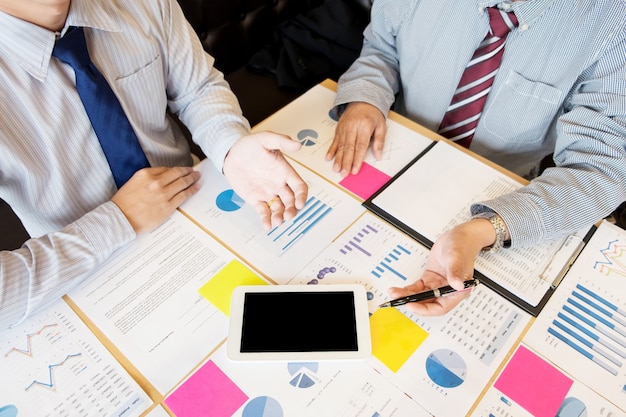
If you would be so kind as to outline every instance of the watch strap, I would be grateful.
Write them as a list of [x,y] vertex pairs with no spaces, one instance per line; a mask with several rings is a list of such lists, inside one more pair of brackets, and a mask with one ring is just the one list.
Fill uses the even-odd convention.
[[474,216],[473,218],[483,218],[488,220],[493,227],[496,235],[495,241],[492,245],[482,248],[481,252],[493,252],[498,250],[502,248],[509,248],[511,243],[510,240],[505,240],[506,238],[507,229],[505,224],[502,218],[494,212],[486,212]]

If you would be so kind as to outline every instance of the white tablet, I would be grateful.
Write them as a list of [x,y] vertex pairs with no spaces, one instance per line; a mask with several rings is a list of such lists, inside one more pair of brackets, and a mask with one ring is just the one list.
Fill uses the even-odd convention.
[[228,357],[233,360],[280,360],[291,361],[364,359],[371,355],[371,341],[366,292],[360,284],[327,284],[325,285],[265,285],[236,287],[232,295],[227,352]]

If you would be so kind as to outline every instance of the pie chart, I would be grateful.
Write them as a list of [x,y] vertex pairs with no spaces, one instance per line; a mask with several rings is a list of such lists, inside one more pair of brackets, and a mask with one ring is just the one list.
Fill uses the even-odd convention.
[[577,398],[569,397],[564,400],[559,409],[555,417],[587,417],[587,410],[585,404]]
[[218,195],[216,199],[216,203],[217,207],[223,211],[230,212],[235,211],[241,208],[245,204],[244,200],[235,193],[231,188],[222,192]]
[[318,134],[315,130],[309,129],[305,129],[300,131],[299,131],[297,135],[298,140],[302,143],[303,146],[312,146],[316,145],[316,139],[318,138]]
[[265,396],[261,396],[253,399],[246,405],[242,413],[242,417],[284,417],[283,410],[278,401],[271,397]]
[[307,363],[288,363],[288,370],[292,378],[290,381],[290,385],[297,388],[308,388],[315,385],[315,381],[311,376],[316,374],[319,368],[319,364],[315,362],[311,362]]
[[4,406],[0,407],[0,417],[16,417],[18,414],[18,409],[13,405],[6,405],[8,406]]
[[465,362],[461,356],[452,350],[446,349],[440,349],[433,352],[427,357],[425,366],[428,375],[434,383],[444,388],[453,388],[462,384],[467,376],[467,368]]

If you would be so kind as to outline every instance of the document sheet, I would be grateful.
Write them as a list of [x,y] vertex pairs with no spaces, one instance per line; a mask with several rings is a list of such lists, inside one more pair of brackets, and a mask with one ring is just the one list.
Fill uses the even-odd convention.
[[402,308],[378,308],[379,304],[389,299],[387,293],[388,287],[408,285],[419,277],[425,266],[428,250],[416,241],[371,213],[365,213],[358,221],[343,233],[293,279],[289,283],[320,285],[356,282],[366,287],[369,301],[373,356],[369,362],[371,366],[433,415],[457,415],[468,411],[483,388],[530,322],[532,316],[483,285],[479,285],[458,307],[445,316],[429,318],[415,316]]
[[622,409],[626,411],[626,231],[610,223],[603,221],[523,340],[530,347],[548,359],[571,377],[585,384],[592,390],[599,393]]
[[228,325],[227,316],[199,292],[202,286],[236,257],[179,212],[175,212],[169,220],[149,234],[141,235],[127,247],[121,249],[91,278],[69,293],[71,299],[161,393],[165,393],[226,338]]
[[263,230],[258,213],[235,193],[223,176],[210,161],[205,160],[196,167],[202,174],[202,187],[199,192],[183,204],[180,208],[217,239],[233,250],[242,258],[248,261],[272,280],[278,282],[291,278],[301,267],[312,259],[360,214],[365,211],[359,202],[346,192],[332,185],[311,171],[296,164],[295,167],[308,186],[309,196],[304,208],[300,210],[296,216],[269,231]]
[[[242,365],[227,359],[224,345],[213,356],[166,398],[165,402],[177,417],[196,417],[204,414],[213,417],[266,417],[284,416],[310,417],[331,416],[354,417],[370,416],[423,417],[431,415],[363,361],[282,362],[253,362]],[[220,399],[219,403],[213,400],[217,395]]]
[[[475,265],[480,284],[453,310],[440,317],[419,317],[400,307],[378,308],[389,299],[388,288],[415,282],[424,270],[431,245],[441,233],[470,218],[469,204],[515,190],[524,182],[445,141],[437,141],[396,114],[387,121],[388,135],[382,159],[376,160],[369,150],[361,173],[342,178],[324,158],[338,120],[331,110],[335,92],[320,84],[254,128],[287,134],[304,145],[300,151],[285,155],[310,188],[308,200],[297,216],[266,232],[261,226],[258,213],[235,193],[221,173],[207,159],[195,167],[202,174],[200,190],[159,227],[121,248],[90,277],[56,303],[1,335],[0,416],[193,417],[413,417],[446,416],[497,417],[575,416],[626,417],[626,231],[608,223],[526,249],[510,249],[479,256]],[[373,355],[365,360],[236,362],[226,356],[231,294],[238,285],[329,285],[359,283],[367,292]],[[293,318],[293,325],[307,328],[300,316],[316,317],[316,310],[284,311]]]
[[[508,193],[523,185],[517,180],[445,142],[441,141],[435,144],[383,189],[365,203],[367,207],[404,230],[429,247],[440,235],[454,226],[470,219],[470,204]],[[501,293],[536,315],[546,298],[583,245],[586,230],[573,237],[547,241],[532,247],[511,249],[479,255],[476,261],[476,270],[506,291]]]
[[429,138],[391,119],[387,120],[387,132],[381,159],[376,160],[370,148],[367,153],[363,166],[358,175],[350,175],[345,178],[333,170],[333,161],[327,161],[325,156],[334,137],[337,118],[332,111],[335,92],[321,85],[317,85],[273,115],[254,127],[254,131],[273,131],[287,135],[301,143],[302,147],[299,151],[288,154],[289,157],[308,167],[329,181],[339,185],[361,199],[368,197],[432,142]]
[[92,416],[101,417],[138,417],[153,404],[149,397],[64,301],[60,299],[49,307],[17,326],[0,334],[0,388],[0,416],[30,416],[53,417]]
[[473,412],[470,417],[504,417],[567,416],[622,417],[626,416],[625,412],[595,391],[539,355],[523,343],[517,348]]

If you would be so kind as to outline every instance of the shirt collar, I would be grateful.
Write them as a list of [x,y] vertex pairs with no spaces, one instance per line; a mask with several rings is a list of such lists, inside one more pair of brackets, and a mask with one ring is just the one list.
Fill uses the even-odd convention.
[[[52,52],[56,37],[55,33],[31,23],[17,18],[0,11],[0,48],[8,58],[12,60],[32,76],[42,82],[46,79]],[[106,31],[120,32],[120,26],[116,21],[108,2],[93,0],[72,0],[67,20],[62,32],[66,31],[69,26],[83,26]]]
[[78,26],[89,27],[106,31],[117,32],[121,30],[119,25],[116,20],[115,13],[111,6],[112,2],[108,1],[88,0],[72,0],[68,17],[66,21],[66,28],[70,26]]
[[519,22],[519,27],[526,29],[532,26],[534,23],[556,0],[530,0],[516,1],[514,2],[510,0],[478,0],[478,7],[481,12],[484,8],[499,5],[507,5],[508,8],[514,12]]

